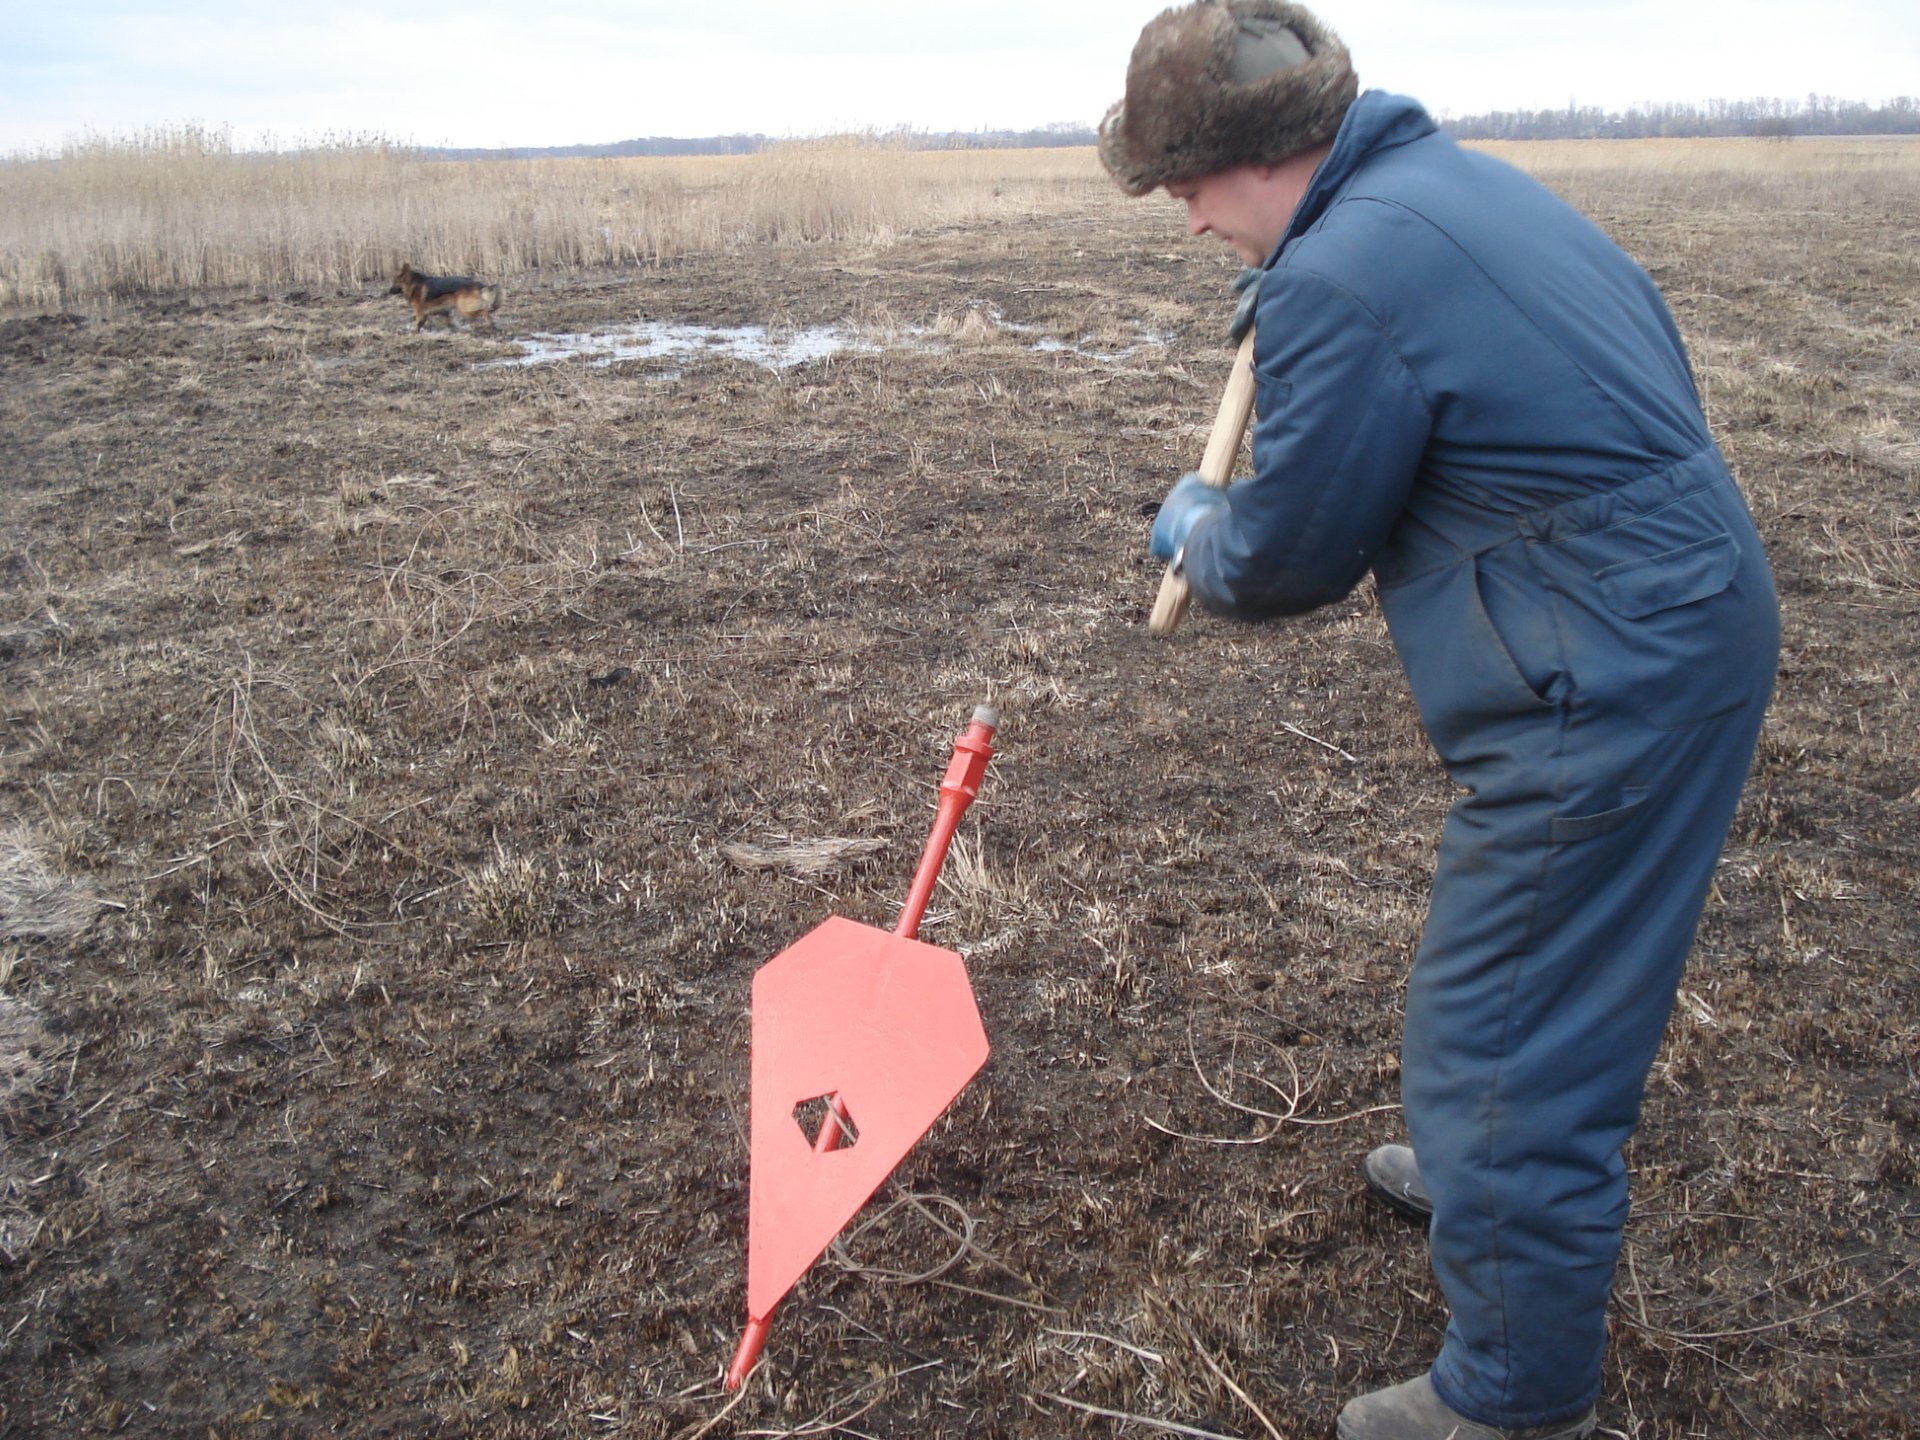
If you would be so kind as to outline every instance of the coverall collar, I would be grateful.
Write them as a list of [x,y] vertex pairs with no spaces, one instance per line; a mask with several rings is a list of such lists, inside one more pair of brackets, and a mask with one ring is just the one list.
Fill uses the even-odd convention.
[[1271,269],[1289,243],[1316,223],[1363,162],[1378,152],[1426,137],[1438,128],[1419,101],[1385,91],[1374,90],[1363,93],[1350,106],[1335,139],[1332,150],[1316,170],[1280,242],[1262,268]]

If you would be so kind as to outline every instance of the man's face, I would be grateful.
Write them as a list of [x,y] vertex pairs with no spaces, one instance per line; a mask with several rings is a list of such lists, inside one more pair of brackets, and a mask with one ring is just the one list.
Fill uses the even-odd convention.
[[1275,166],[1255,165],[1243,166],[1190,180],[1168,183],[1166,193],[1187,206],[1190,233],[1196,236],[1212,233],[1231,247],[1246,265],[1261,266],[1277,246],[1306,188],[1321,152],[1315,152],[1312,157]]

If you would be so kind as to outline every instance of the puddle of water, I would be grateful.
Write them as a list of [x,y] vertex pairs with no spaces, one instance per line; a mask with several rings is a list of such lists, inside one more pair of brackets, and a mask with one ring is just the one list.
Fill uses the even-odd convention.
[[[1098,349],[1083,341],[1070,341],[1047,335],[1033,342],[1030,348],[1038,353],[1070,354],[1104,363],[1114,363],[1132,357],[1143,349],[1164,347],[1171,340],[1169,335],[1141,327],[1134,342],[1117,349]],[[988,306],[985,311],[995,326],[1022,334],[1037,333],[1040,327],[1005,320],[996,307]]]
[[[865,336],[844,325],[827,325],[792,331],[769,332],[765,326],[715,327],[644,320],[609,329],[578,333],[537,332],[515,337],[523,354],[481,362],[480,368],[533,366],[577,359],[598,368],[629,360],[689,358],[714,353],[778,370],[848,352],[875,353],[891,345],[925,350],[949,348],[943,339],[925,328],[908,328],[880,340]],[[1145,349],[1167,345],[1168,336],[1142,329],[1136,343],[1108,351],[1052,337],[1043,337],[1030,344],[1035,352],[1070,354],[1104,363],[1117,363]],[[1037,328],[1007,323],[994,317],[995,326],[1017,333],[1029,333]]]
[[829,357],[846,350],[872,350],[878,348],[836,325],[770,334],[765,326],[751,325],[727,328],[640,320],[624,327],[586,333],[534,333],[516,338],[524,354],[483,362],[484,366],[532,366],[578,358],[598,367],[629,360],[660,358],[686,358],[699,354],[717,354],[745,360],[775,370]]
[[1130,358],[1147,348],[1163,348],[1168,342],[1169,337],[1153,332],[1142,332],[1140,338],[1134,343],[1115,350],[1100,350],[1081,344],[1049,337],[1034,342],[1031,348],[1039,353],[1067,353],[1105,363],[1113,363]]

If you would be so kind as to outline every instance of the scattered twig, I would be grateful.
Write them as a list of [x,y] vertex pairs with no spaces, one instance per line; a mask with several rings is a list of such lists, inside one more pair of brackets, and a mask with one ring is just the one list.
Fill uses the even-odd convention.
[[[1030,1277],[1020,1273],[974,1239],[977,1223],[968,1211],[950,1197],[935,1195],[907,1195],[878,1211],[859,1226],[830,1245],[829,1252],[839,1265],[853,1273],[895,1284],[948,1283],[941,1279],[963,1259],[972,1257],[1037,1292],[1043,1293]],[[862,1265],[852,1259],[846,1247],[903,1205],[913,1205],[925,1219],[956,1242],[958,1248],[948,1260],[923,1273],[911,1274]],[[928,1207],[929,1203],[948,1207],[961,1216],[961,1228],[956,1229]],[[1022,1304],[982,1290],[969,1292],[1015,1304]],[[1059,1313],[1042,1306],[1034,1306],[1046,1313]],[[968,1287],[952,1286],[964,1290]]]
[[[763,1437],[767,1440],[793,1440],[797,1437],[819,1435],[845,1430],[856,1420],[879,1404],[882,1397],[876,1395],[858,1409],[840,1419],[828,1421],[826,1410],[797,1427],[784,1430],[759,1429],[743,1431],[743,1435]],[[878,1390],[880,1386],[920,1370],[939,1367],[946,1362],[938,1360],[927,1360],[884,1375],[856,1389],[848,1399],[857,1399],[862,1393]]]
[[448,1226],[449,1230],[459,1229],[472,1220],[493,1210],[514,1202],[520,1198],[519,1191],[507,1191],[484,1202],[457,1216]]
[[1209,1079],[1199,1061],[1192,1026],[1188,1027],[1190,1063],[1202,1086],[1212,1098],[1229,1109],[1269,1122],[1268,1129],[1250,1136],[1236,1137],[1200,1135],[1174,1129],[1147,1117],[1142,1117],[1151,1128],[1177,1139],[1223,1146],[1258,1145],[1270,1140],[1288,1125],[1327,1127],[1348,1123],[1372,1114],[1400,1109],[1398,1102],[1377,1105],[1336,1117],[1314,1118],[1298,1113],[1318,1082],[1304,1083],[1291,1053],[1280,1052],[1291,1074],[1291,1089],[1285,1088],[1258,1075],[1249,1077],[1281,1098],[1286,1108],[1280,1112],[1269,1111],[1233,1100]]
[[1156,1352],[1148,1350],[1100,1333],[1047,1327],[1045,1333],[1072,1338],[1083,1338],[1100,1341],[1112,1345],[1156,1364],[1164,1364],[1164,1357]]
[[1182,1131],[1160,1123],[1149,1116],[1143,1116],[1144,1123],[1153,1129],[1172,1138],[1189,1142],[1221,1146],[1253,1146],[1266,1143],[1281,1131],[1278,1126],[1252,1136],[1240,1137],[1210,1136]]
[[1203,1361],[1231,1392],[1248,1407],[1274,1440],[1283,1440],[1281,1434],[1257,1403],[1233,1380],[1204,1347],[1192,1325],[1182,1320],[1190,1344]]
[[1746,1337],[1787,1328],[1815,1319],[1850,1305],[1898,1281],[1920,1267],[1910,1263],[1891,1275],[1860,1291],[1814,1310],[1769,1323],[1732,1330],[1705,1332],[1676,1332],[1653,1326],[1644,1327],[1651,1333],[1681,1341],[1715,1341]]
[[1044,1391],[1032,1391],[1035,1397],[1102,1417],[1199,1438],[1199,1440],[1240,1440],[1240,1437],[1226,1436],[1176,1422],[1104,1408]]
[[738,548],[750,548],[765,549],[772,543],[768,539],[746,539],[693,548],[686,553],[697,555],[705,555]]
[[1048,1315],[1064,1316],[1070,1313],[1064,1308],[1026,1301],[942,1279],[930,1282],[937,1286],[991,1301]]
[[736,1408],[747,1396],[751,1391],[743,1385],[734,1398],[699,1427],[676,1435],[673,1440],[699,1440],[710,1432]]
[[[972,1239],[976,1223],[971,1215],[956,1201],[940,1195],[907,1195],[881,1208],[853,1229],[830,1243],[830,1252],[842,1267],[864,1277],[894,1284],[924,1284],[940,1278],[964,1260],[974,1249]],[[867,1232],[902,1208],[910,1205],[958,1242],[957,1247],[945,1260],[923,1272],[906,1272],[857,1263],[851,1258],[847,1247],[862,1238]],[[943,1224],[928,1209],[928,1202],[946,1206],[959,1214],[963,1229],[958,1233]]]
[[842,1419],[829,1422],[825,1418],[825,1412],[800,1426],[785,1430],[749,1430],[741,1433],[750,1436],[767,1437],[771,1440],[793,1440],[797,1437],[827,1434],[843,1428],[880,1404],[880,1397],[876,1396],[865,1404]]
[[1293,723],[1283,720],[1278,723],[1284,730],[1330,751],[1355,764],[1361,763],[1358,758],[1338,746],[1313,735]]
[[1636,1299],[1640,1326],[1648,1329],[1649,1323],[1646,1305],[1646,1297],[1637,1270],[1634,1247],[1631,1243],[1626,1243],[1623,1247],[1634,1294]]

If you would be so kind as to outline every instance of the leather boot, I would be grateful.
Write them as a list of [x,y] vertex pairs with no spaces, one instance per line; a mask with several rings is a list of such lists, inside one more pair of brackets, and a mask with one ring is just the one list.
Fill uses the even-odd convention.
[[1389,1206],[1403,1214],[1423,1222],[1431,1220],[1433,1209],[1431,1198],[1421,1179],[1413,1150],[1404,1145],[1388,1144],[1376,1148],[1367,1155],[1362,1164],[1363,1175],[1371,1192]]
[[1538,1426],[1502,1428],[1479,1424],[1454,1412],[1436,1393],[1427,1375],[1415,1380],[1351,1400],[1338,1416],[1338,1440],[1581,1440],[1593,1432],[1597,1420],[1591,1407],[1579,1416]]

